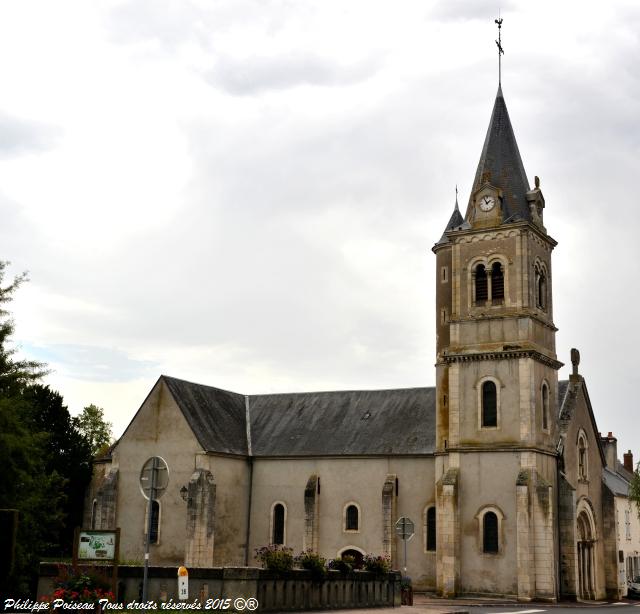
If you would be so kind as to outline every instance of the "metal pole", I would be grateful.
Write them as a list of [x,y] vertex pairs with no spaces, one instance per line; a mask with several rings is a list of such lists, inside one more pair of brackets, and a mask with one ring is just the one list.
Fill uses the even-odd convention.
[[152,524],[152,516],[153,508],[152,504],[155,499],[157,464],[157,458],[153,456],[151,471],[151,481],[149,497],[148,510],[147,529],[145,539],[144,574],[143,572],[143,589],[142,598],[143,604],[147,599],[148,577],[149,557],[150,535]]
[[404,574],[406,577],[407,569],[407,542],[406,535],[403,541],[404,541]]

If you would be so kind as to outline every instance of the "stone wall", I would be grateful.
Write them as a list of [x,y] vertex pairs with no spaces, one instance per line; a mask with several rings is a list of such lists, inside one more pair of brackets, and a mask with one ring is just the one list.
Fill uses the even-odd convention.
[[[263,569],[247,567],[232,568],[194,568],[189,570],[189,601],[198,600],[204,605],[207,599],[228,598],[258,599],[258,612],[349,608],[400,607],[400,572],[392,572],[381,576],[368,572],[358,571],[345,575],[331,571],[325,581],[313,581],[310,572],[303,570],[292,570],[285,579]],[[177,602],[177,567],[151,566],[149,571],[148,600],[159,602],[172,599]],[[118,601],[125,604],[141,600],[143,566],[119,566],[118,575]],[[52,594],[53,582],[59,567],[53,563],[41,563],[37,595]]]

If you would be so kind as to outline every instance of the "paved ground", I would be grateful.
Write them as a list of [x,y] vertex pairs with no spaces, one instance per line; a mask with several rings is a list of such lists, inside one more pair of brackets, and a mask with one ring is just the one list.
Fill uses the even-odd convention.
[[[424,595],[414,595],[414,606],[403,606],[401,610],[402,614],[542,614],[546,612],[555,612],[559,609],[570,609],[572,614],[583,612],[596,613],[592,610],[597,609],[597,614],[606,614],[610,612],[633,614],[640,614],[640,600],[630,600],[624,599],[618,602],[562,603],[558,604],[538,603],[530,603],[524,604],[513,601],[501,601],[486,599],[465,599],[447,600],[429,597]],[[399,614],[400,610],[396,608],[379,608],[373,609],[340,610],[340,614]],[[335,610],[326,613],[336,614]]]

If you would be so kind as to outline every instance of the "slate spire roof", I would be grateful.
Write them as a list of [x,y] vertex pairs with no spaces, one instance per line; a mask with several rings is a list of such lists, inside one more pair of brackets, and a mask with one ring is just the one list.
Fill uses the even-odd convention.
[[472,204],[472,194],[486,182],[502,190],[503,194],[503,222],[512,222],[522,220],[531,220],[531,216],[525,195],[530,188],[511,123],[502,91],[499,85],[491,117],[472,188],[467,213],[467,220]]
[[457,229],[461,227],[468,228],[469,226],[468,222],[465,221],[460,212],[458,203],[457,194],[456,198],[454,210],[448,222],[440,239],[437,244],[445,243],[449,240],[446,236],[446,232],[450,230]]

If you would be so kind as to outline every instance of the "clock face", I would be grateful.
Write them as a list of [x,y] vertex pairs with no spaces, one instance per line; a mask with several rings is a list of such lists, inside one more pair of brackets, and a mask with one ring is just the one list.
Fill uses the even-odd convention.
[[488,212],[492,210],[495,204],[495,199],[490,196],[483,196],[480,201],[479,205],[481,210],[485,212]]

